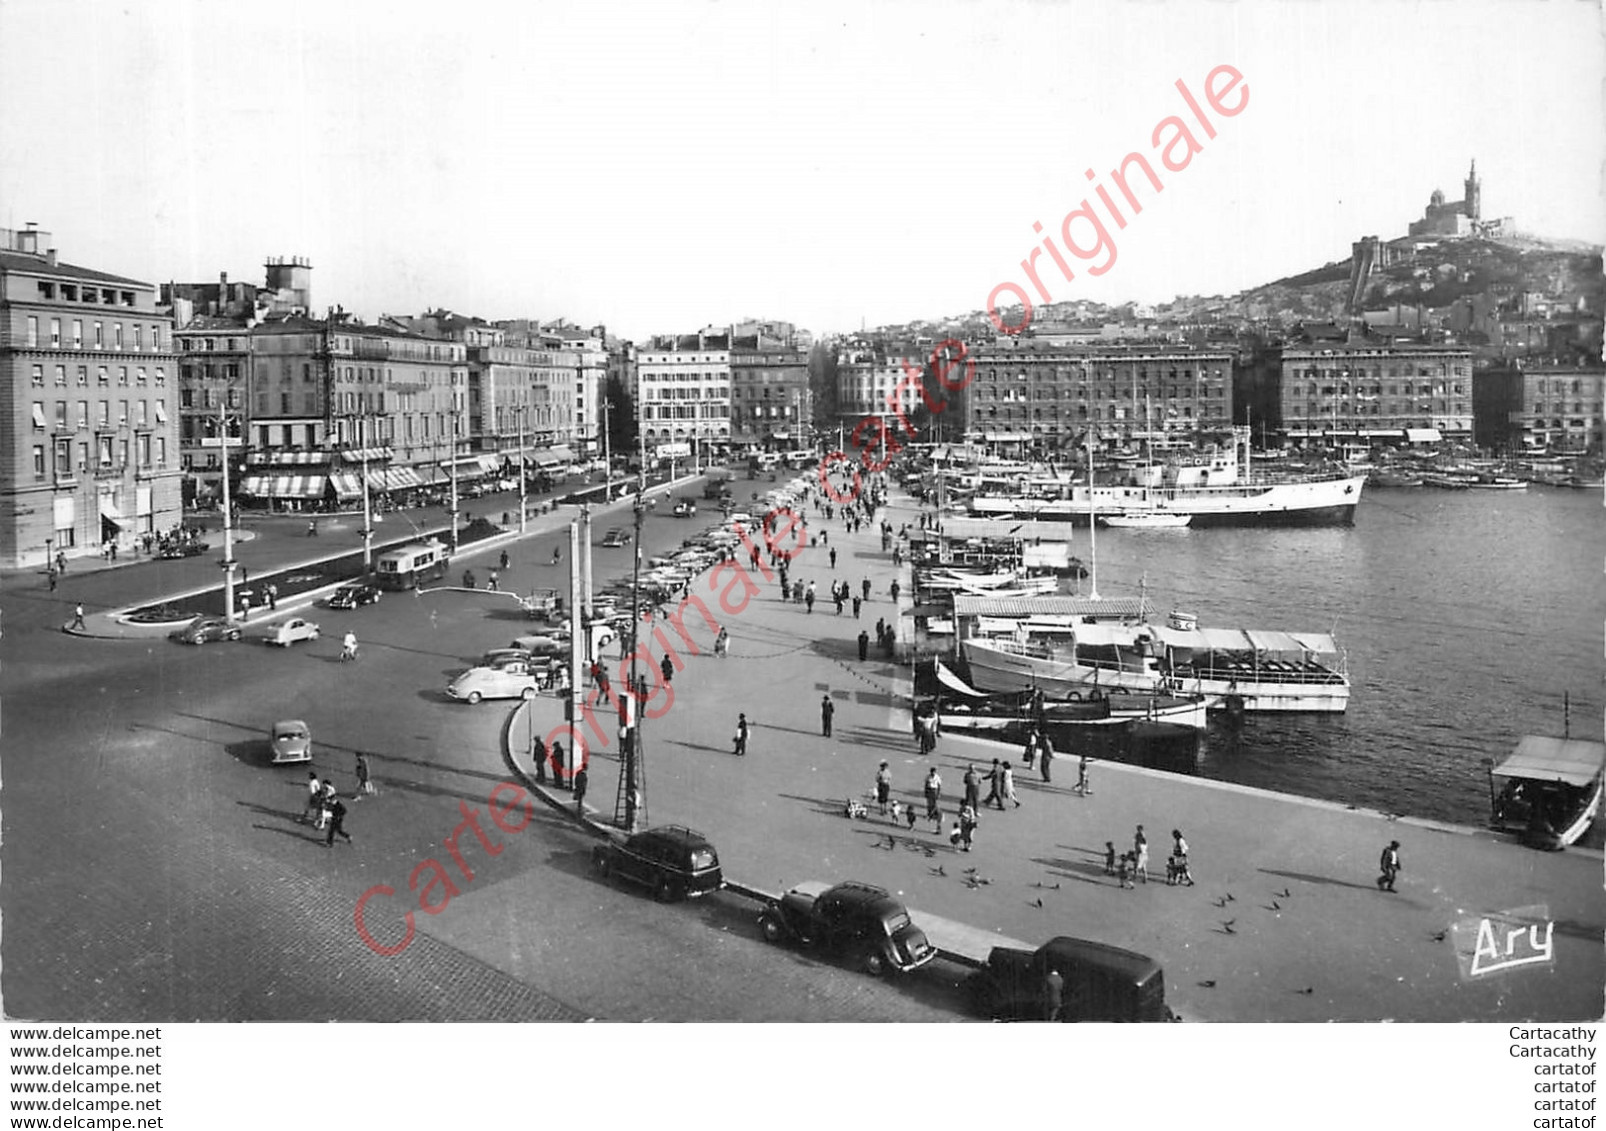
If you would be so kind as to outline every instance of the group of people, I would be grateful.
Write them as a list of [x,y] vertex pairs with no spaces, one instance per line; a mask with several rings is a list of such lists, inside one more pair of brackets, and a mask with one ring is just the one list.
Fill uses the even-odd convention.
[[[1133,839],[1133,848],[1117,855],[1113,841],[1106,841],[1105,874],[1117,876],[1118,886],[1124,889],[1134,889],[1137,881],[1148,883],[1149,847],[1143,824],[1137,824]],[[1195,886],[1191,872],[1188,843],[1179,829],[1172,829],[1173,844],[1167,860],[1166,881],[1168,885]]]
[[[343,826],[347,811],[332,778],[319,779],[316,771],[308,771],[308,795],[304,810],[298,821],[303,824],[311,824],[315,830],[326,832],[325,847],[332,847],[336,836],[341,837],[348,845],[354,842]],[[372,779],[368,756],[362,752],[357,752],[355,770],[357,785],[351,799],[356,802],[366,796],[377,796],[379,791]]]

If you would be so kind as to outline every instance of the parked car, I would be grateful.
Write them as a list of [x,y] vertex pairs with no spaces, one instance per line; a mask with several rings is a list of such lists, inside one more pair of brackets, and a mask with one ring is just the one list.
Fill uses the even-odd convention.
[[1042,1020],[1047,1019],[1047,980],[1050,970],[1058,972],[1062,980],[1060,1021],[1128,1022],[1174,1020],[1174,1014],[1165,1004],[1163,970],[1153,958],[1106,944],[1060,936],[1034,951],[998,946],[991,951],[986,966],[967,979],[966,991],[975,1010],[984,1017],[1011,1020]]
[[270,628],[265,639],[267,643],[287,648],[292,644],[298,641],[319,639],[320,633],[320,626],[301,617],[292,617],[277,625]]
[[176,559],[199,555],[205,553],[209,548],[209,544],[195,539],[165,540],[159,551],[159,557],[165,559]]
[[306,722],[299,720],[288,720],[275,723],[272,728],[270,742],[272,762],[276,764],[307,762],[312,760],[310,730]]
[[330,595],[326,603],[330,609],[352,609],[379,602],[382,591],[376,586],[365,583],[352,583],[343,585]]
[[676,517],[693,517],[696,513],[696,502],[686,499],[681,499],[675,506],[672,513]]
[[759,925],[767,941],[792,940],[842,952],[873,976],[892,970],[908,972],[929,962],[938,955],[922,930],[913,923],[905,906],[885,889],[853,880],[833,885],[817,881],[807,881],[794,886],[760,914]]
[[231,626],[223,617],[207,616],[199,616],[185,626],[170,633],[170,639],[193,645],[222,640],[237,641],[241,638],[241,629],[237,626]]
[[617,877],[650,888],[658,899],[666,902],[699,896],[719,889],[724,883],[716,849],[702,834],[682,826],[669,825],[652,829],[621,839],[612,839],[593,848],[593,865],[604,878]]
[[551,633],[539,635],[519,635],[512,640],[509,647],[532,655],[557,656],[567,653],[569,649],[569,637],[567,633],[560,634]]
[[616,548],[628,545],[632,538],[632,532],[623,528],[613,528],[608,530],[602,543],[602,547]]
[[485,699],[502,698],[534,698],[540,687],[543,669],[539,657],[519,658],[490,667],[477,666],[455,677],[447,686],[447,695],[473,705]]

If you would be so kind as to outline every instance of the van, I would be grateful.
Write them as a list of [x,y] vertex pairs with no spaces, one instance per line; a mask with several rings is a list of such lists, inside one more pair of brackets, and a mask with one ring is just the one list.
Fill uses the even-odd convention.
[[436,580],[445,576],[450,564],[449,550],[442,542],[431,540],[406,545],[380,554],[374,559],[375,583],[385,589],[413,589],[426,580]]
[[1008,1020],[1045,1020],[1047,976],[1052,969],[1060,974],[1063,984],[1061,1021],[1137,1022],[1174,1020],[1174,1016],[1165,1003],[1163,970],[1153,958],[1103,943],[1059,936],[1035,951],[998,946],[991,951],[986,965],[966,983],[974,1007],[984,1016]]

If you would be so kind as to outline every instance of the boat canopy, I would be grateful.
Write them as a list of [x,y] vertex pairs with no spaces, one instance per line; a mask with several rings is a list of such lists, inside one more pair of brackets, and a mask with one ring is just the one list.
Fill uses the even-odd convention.
[[1564,739],[1544,736],[1525,736],[1520,741],[1514,753],[1493,771],[1496,776],[1541,781],[1558,781],[1578,787],[1587,787],[1597,779],[1606,765],[1606,744],[1592,741]]
[[1125,624],[1090,623],[1077,626],[1075,633],[1076,642],[1080,646],[1107,646],[1111,645],[1131,647],[1136,645],[1140,637],[1148,635],[1152,630],[1148,626]]
[[1289,633],[1265,630],[1242,630],[1226,628],[1207,628],[1185,629],[1156,625],[1152,629],[1157,639],[1166,647],[1199,651],[1226,652],[1251,652],[1265,654],[1301,656],[1308,654],[1337,655],[1338,648],[1329,634],[1307,633]]

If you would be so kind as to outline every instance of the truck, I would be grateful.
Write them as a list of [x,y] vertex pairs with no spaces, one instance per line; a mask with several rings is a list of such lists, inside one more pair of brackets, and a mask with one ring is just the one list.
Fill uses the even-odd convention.
[[[1008,946],[993,947],[984,966],[966,981],[966,992],[976,1013],[992,1019],[1116,1022],[1167,1021],[1176,1019],[1165,1003],[1163,970],[1153,958],[1104,943],[1061,936],[1051,940],[1034,951]],[[1062,983],[1058,1016],[1051,1016],[1050,971],[1057,972]]]
[[805,881],[793,887],[763,910],[758,921],[765,940],[772,942],[794,941],[840,952],[868,973],[878,976],[892,971],[909,972],[932,961],[938,953],[911,918],[905,906],[883,888],[851,880],[833,885],[818,881]]

